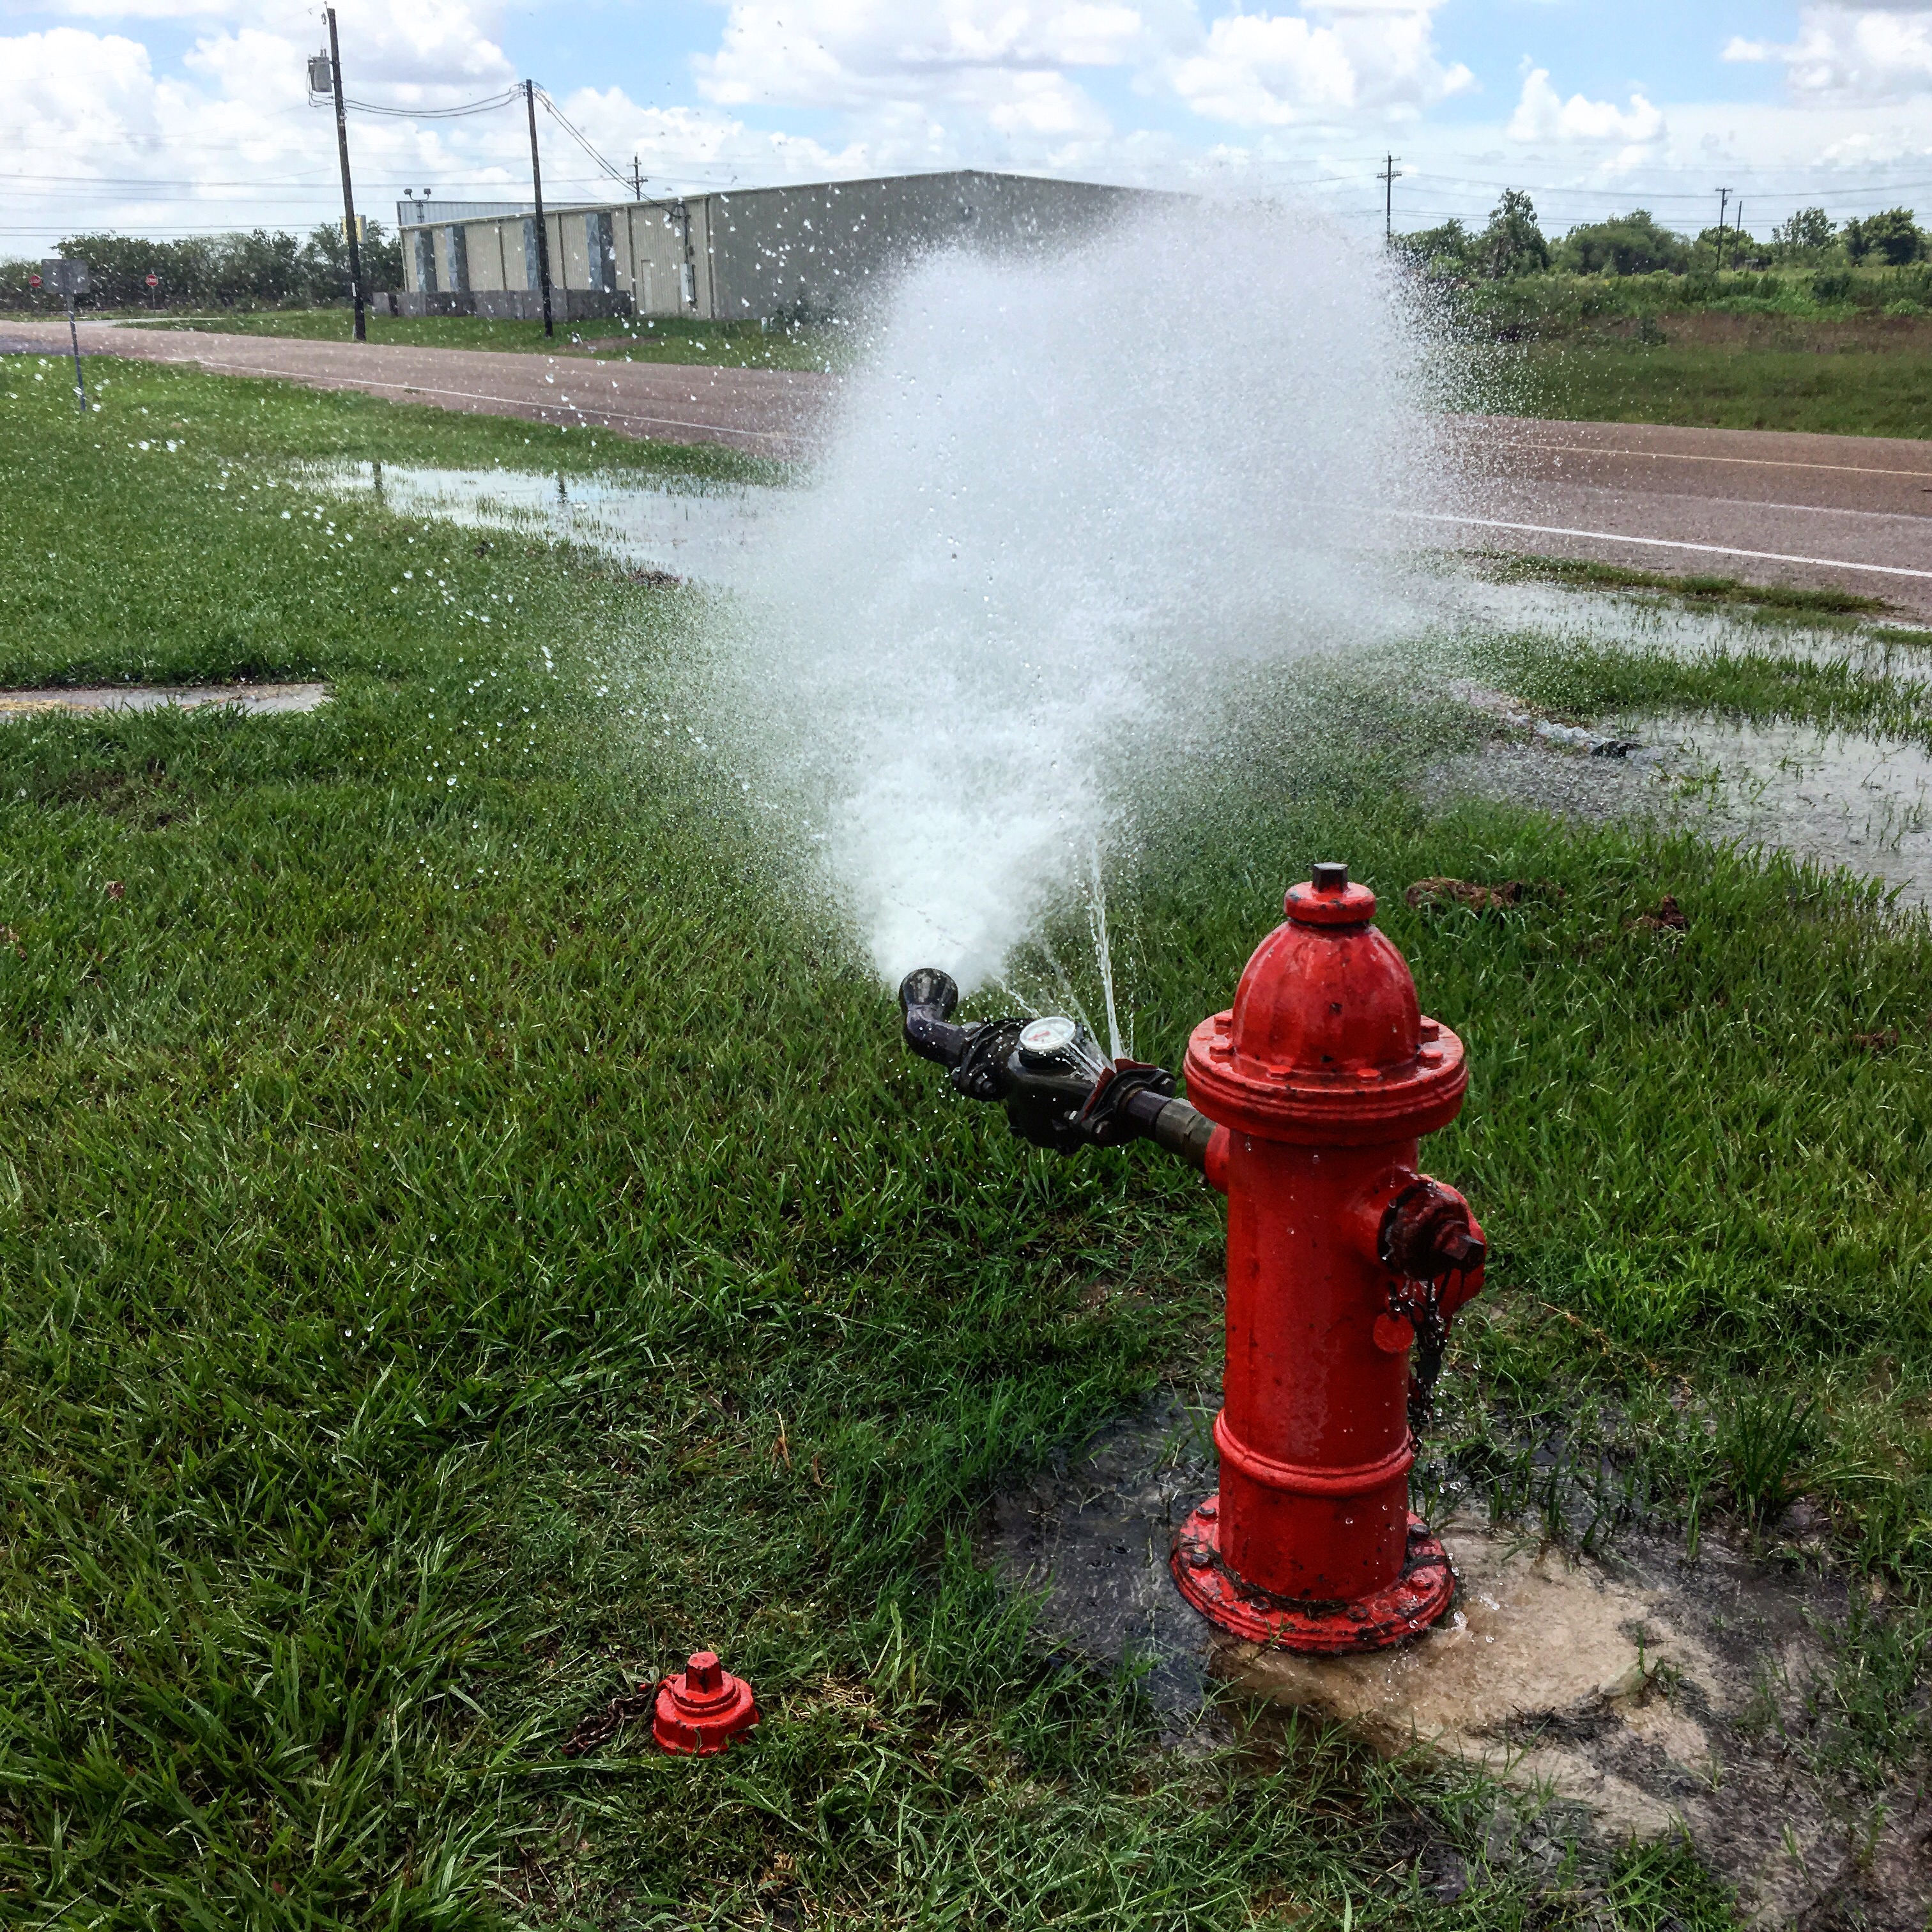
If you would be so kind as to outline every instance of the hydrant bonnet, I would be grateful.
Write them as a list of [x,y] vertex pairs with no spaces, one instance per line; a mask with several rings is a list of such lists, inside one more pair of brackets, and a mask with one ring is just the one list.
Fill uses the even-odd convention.
[[1412,976],[1398,950],[1370,922],[1377,904],[1372,892],[1346,880],[1346,867],[1320,866],[1315,881],[1291,889],[1285,904],[1288,919],[1261,942],[1244,971],[1233,1006],[1196,1028],[1185,1059],[1188,1098],[1202,1112],[1229,1130],[1306,1145],[1360,1145],[1424,1134],[1448,1124],[1460,1110],[1468,1078],[1462,1043],[1453,1033],[1420,1015]]

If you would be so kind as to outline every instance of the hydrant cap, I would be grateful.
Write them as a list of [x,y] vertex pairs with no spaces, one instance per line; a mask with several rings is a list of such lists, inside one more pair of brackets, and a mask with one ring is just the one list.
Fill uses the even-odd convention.
[[1445,1124],[1459,1112],[1468,1078],[1461,1042],[1450,1030],[1420,1016],[1413,978],[1400,952],[1370,921],[1376,904],[1372,892],[1348,882],[1345,867],[1327,864],[1286,896],[1288,919],[1261,942],[1244,970],[1232,1010],[1205,1021],[1193,1034],[1185,1063],[1189,1100],[1210,1119],[1233,1131],[1292,1143],[1357,1145],[1413,1138]]
[[1372,919],[1378,903],[1372,890],[1348,880],[1347,866],[1334,861],[1316,863],[1310,880],[1291,887],[1286,896],[1284,910],[1290,918],[1302,924],[1324,926],[1364,924]]
[[686,1670],[662,1678],[655,1701],[653,1735],[661,1748],[680,1755],[713,1755],[726,1750],[734,1738],[759,1722],[759,1714],[749,1684],[724,1670],[715,1652],[701,1651],[690,1654]]

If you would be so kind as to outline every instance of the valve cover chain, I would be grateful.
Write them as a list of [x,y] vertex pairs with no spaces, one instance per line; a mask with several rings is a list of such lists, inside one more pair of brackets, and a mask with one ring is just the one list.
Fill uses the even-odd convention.
[[1415,1338],[1415,1366],[1412,1373],[1408,1400],[1408,1414],[1412,1443],[1419,1450],[1421,1432],[1432,1420],[1433,1390],[1442,1367],[1448,1326],[1441,1305],[1443,1286],[1448,1278],[1447,1274],[1425,1281],[1390,1281],[1389,1312],[1395,1318],[1411,1322]]

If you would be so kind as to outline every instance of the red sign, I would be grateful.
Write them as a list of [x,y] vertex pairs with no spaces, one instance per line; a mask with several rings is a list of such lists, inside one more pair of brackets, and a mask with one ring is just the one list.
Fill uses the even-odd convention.
[[43,286],[42,278],[38,273],[31,273],[28,278],[28,284],[31,288],[38,289]]
[[150,289],[157,288],[159,285],[159,278],[158,274],[151,272],[144,278],[146,286]]

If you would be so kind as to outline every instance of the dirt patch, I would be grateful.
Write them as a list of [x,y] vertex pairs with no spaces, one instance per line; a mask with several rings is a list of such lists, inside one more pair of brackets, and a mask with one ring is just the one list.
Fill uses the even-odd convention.
[[1219,1685],[1346,1722],[1385,1752],[1424,1746],[1476,1761],[1526,1793],[1540,1792],[1583,1835],[1606,1844],[1681,1829],[1756,1924],[1922,1932],[1932,1904],[1932,1805],[1912,1786],[1858,1786],[1808,1751],[1833,1629],[1844,1623],[1849,1600],[1843,1580],[1766,1566],[1706,1535],[1694,1564],[1666,1544],[1632,1538],[1612,1557],[1586,1561],[1472,1517],[1442,1526],[1461,1582],[1452,1616],[1413,1645],[1375,1656],[1329,1660],[1296,1658],[1226,1638],[1186,1606],[1172,1585],[1166,1562],[1174,1530],[1215,1480],[1208,1406],[1166,1396],[994,1504],[986,1530],[987,1553],[1013,1584],[1044,1592],[1044,1633],[1096,1664],[1137,1661],[1172,1745],[1196,1748],[1227,1734],[1210,1694]]
[[1459,905],[1478,911],[1499,910],[1519,905],[1531,896],[1560,902],[1562,890],[1552,884],[1540,885],[1520,880],[1488,884],[1444,877],[1432,877],[1414,881],[1405,891],[1405,902],[1413,909],[1427,909]]
[[226,708],[249,714],[284,714],[311,712],[330,700],[330,687],[319,682],[183,686],[134,686],[108,687],[80,687],[0,691],[0,722],[63,715],[178,709]]

